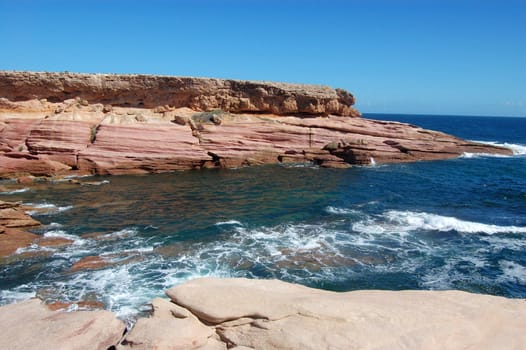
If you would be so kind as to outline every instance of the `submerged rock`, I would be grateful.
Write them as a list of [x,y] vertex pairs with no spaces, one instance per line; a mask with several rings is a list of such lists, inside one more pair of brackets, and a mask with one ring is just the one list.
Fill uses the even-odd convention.
[[19,203],[15,203],[0,201],[0,258],[8,256],[16,252],[17,249],[29,246],[32,242],[41,236],[25,231],[27,229],[41,225],[41,223],[35,220],[25,212],[26,208]]

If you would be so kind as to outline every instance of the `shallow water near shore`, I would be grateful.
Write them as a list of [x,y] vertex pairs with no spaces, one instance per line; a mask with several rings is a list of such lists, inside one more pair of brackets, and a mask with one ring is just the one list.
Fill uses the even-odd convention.
[[[2,183],[1,200],[27,203],[37,207],[31,214],[45,226],[34,231],[45,236],[69,238],[74,243],[59,247],[34,246],[19,250],[15,256],[3,263],[0,278],[0,303],[8,303],[37,295],[48,301],[100,301],[123,318],[133,318],[153,297],[162,296],[165,289],[189,279],[201,276],[229,276],[259,278],[277,278],[314,287],[340,291],[363,289],[454,289],[526,299],[526,118],[512,118],[392,116],[388,118],[447,132],[468,139],[507,145],[515,151],[515,156],[501,157],[471,154],[453,160],[339,169],[324,169],[302,164],[222,170],[191,171],[143,176],[92,177],[79,179],[84,185],[65,182],[43,183],[23,187],[7,182]],[[72,269],[73,265],[85,256],[101,256],[105,264],[95,269]],[[377,120],[387,116],[371,115]]]

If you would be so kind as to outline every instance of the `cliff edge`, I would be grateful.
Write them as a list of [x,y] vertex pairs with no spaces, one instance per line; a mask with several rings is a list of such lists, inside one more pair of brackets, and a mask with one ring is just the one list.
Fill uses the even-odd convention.
[[206,111],[217,109],[233,113],[269,113],[279,115],[288,115],[292,114],[358,116],[359,112],[351,107],[355,101],[353,95],[344,90],[324,86],[282,83],[201,78],[143,75],[91,74],[28,72],[16,72],[2,71],[0,75],[0,96],[13,102],[45,99],[50,102],[60,102],[73,98],[79,98],[91,104],[108,104],[121,107],[154,108],[160,106],[169,106],[173,108],[187,107],[197,111]]
[[427,130],[409,124],[371,120],[359,117],[360,113],[352,107],[355,101],[353,95],[343,90],[320,86],[197,78],[186,78],[159,76],[16,72],[0,72],[0,177],[17,177],[25,175],[48,176],[71,174],[122,174],[153,173],[187,169],[238,167],[262,164],[309,162],[324,167],[335,167],[454,158],[466,153],[513,154],[510,149],[466,141],[444,133]]

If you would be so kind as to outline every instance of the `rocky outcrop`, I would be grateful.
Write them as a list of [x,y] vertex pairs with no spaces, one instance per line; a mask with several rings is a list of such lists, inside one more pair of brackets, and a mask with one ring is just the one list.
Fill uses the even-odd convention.
[[124,107],[154,108],[159,106],[180,107],[188,107],[195,110],[206,111],[216,109],[237,113],[248,112],[256,113],[325,115],[331,114],[353,116],[359,116],[358,112],[351,107],[354,103],[354,97],[347,91],[321,86],[297,84],[184,77],[140,75],[94,74],[18,72],[2,71],[0,75],[0,97],[7,99],[3,104],[7,105],[9,101],[21,101],[45,99],[50,102],[59,102],[74,98],[85,104],[94,104],[98,103]]
[[19,349],[155,349],[159,350],[186,349],[216,350],[237,349],[346,349],[390,349],[522,349],[526,341],[526,302],[522,299],[513,299],[455,291],[356,291],[343,293],[318,290],[275,280],[201,278],[184,283],[167,291],[170,300],[157,298],[152,301],[152,315],[147,318],[139,318],[132,329],[122,336],[125,326],[107,311],[51,311],[37,299],[0,307],[0,348]]
[[205,278],[190,281],[166,291],[172,302],[158,299],[154,302],[154,313],[152,318],[140,320],[125,338],[123,349],[170,349],[176,347],[182,349],[408,349],[465,349],[469,348],[500,349],[520,349],[526,340],[526,305],[523,300],[514,300],[491,296],[454,291],[360,291],[341,293],[318,290],[274,280],[220,279]]
[[8,256],[14,253],[17,249],[29,246],[34,241],[40,237],[37,235],[24,230],[28,228],[39,226],[41,223],[33,219],[25,212],[25,208],[19,203],[13,203],[0,201],[0,258]]
[[51,311],[37,299],[33,299],[17,304],[6,305],[0,308],[0,348],[16,350],[39,349],[95,349],[106,350],[119,343],[125,330],[125,325],[110,312],[106,311],[81,311],[75,312]]
[[186,309],[165,299],[157,298],[152,301],[153,315],[149,318],[143,318],[139,319],[132,330],[125,337],[122,343],[117,349],[121,350],[132,349],[144,350],[153,349],[189,349],[226,350],[227,346],[219,337],[212,326],[210,327],[201,322],[198,318]]
[[70,239],[59,237],[46,237],[29,232],[27,230],[35,228],[41,225],[41,223],[32,218],[27,212],[35,209],[28,206],[17,203],[0,201],[0,260],[16,253],[18,249],[28,247],[32,245],[37,245],[43,247],[54,247],[68,245],[74,242]]
[[[347,117],[359,115],[350,109],[354,99],[349,93],[324,87],[286,84],[244,82],[224,80],[145,76],[89,75],[62,73],[24,73],[0,72],[0,178],[26,175],[51,176],[71,173],[104,174],[150,173],[216,167],[232,167],[289,162],[310,162],[325,167],[347,167],[354,164],[362,165],[453,158],[466,152],[512,154],[509,149],[465,141],[452,136],[407,124]],[[232,99],[244,99],[245,94],[249,100],[247,108],[238,108]],[[311,98],[310,108],[297,101]],[[258,97],[264,89],[266,100]],[[222,110],[201,111],[218,107]],[[295,103],[283,102],[295,98]],[[195,97],[181,98],[189,94]]]

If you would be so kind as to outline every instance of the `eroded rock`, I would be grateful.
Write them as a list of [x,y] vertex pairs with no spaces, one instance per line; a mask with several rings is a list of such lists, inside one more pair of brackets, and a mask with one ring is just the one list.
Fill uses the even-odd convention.
[[230,348],[275,349],[461,349],[469,348],[500,349],[520,349],[526,340],[526,303],[522,300],[475,294],[457,291],[360,291],[340,293],[312,289],[275,280],[261,280],[204,278],[190,281],[166,291],[172,301],[186,308],[215,328],[220,337]]
[[360,116],[358,112],[351,107],[354,103],[354,98],[350,93],[340,89],[336,90],[330,87],[311,85],[231,80],[183,77],[136,75],[17,72],[2,71],[0,75],[0,96],[12,101],[20,100],[22,96],[28,100],[45,98],[50,101],[62,101],[73,98],[73,102],[80,105],[86,102],[125,107],[154,108],[167,105],[177,108],[184,107],[205,111],[219,109],[230,112],[251,112],[281,114],[318,114],[325,115],[332,114],[352,116]]
[[133,328],[126,336],[122,344],[118,349],[137,349],[141,350],[156,349],[160,350],[177,349],[222,349],[226,350],[226,345],[218,340],[217,336],[213,329],[203,324],[193,315],[185,309],[164,299],[157,298],[152,301],[153,313],[150,318],[143,318],[139,319]]
[[208,79],[129,75],[111,75],[56,73],[0,72],[0,177],[41,176],[67,175],[72,173],[93,174],[137,174],[217,167],[236,167],[287,162],[310,162],[323,167],[343,168],[348,166],[454,158],[466,153],[513,154],[510,149],[465,141],[452,136],[419,128],[408,124],[353,118],[360,114],[351,108],[355,98],[346,91],[317,86]]
[[118,344],[126,327],[123,322],[116,319],[112,313],[107,311],[85,311],[73,312],[51,311],[36,298],[16,304],[12,304],[0,307],[0,344],[0,348],[16,350],[39,349],[53,349],[62,350],[71,349],[107,349]]

